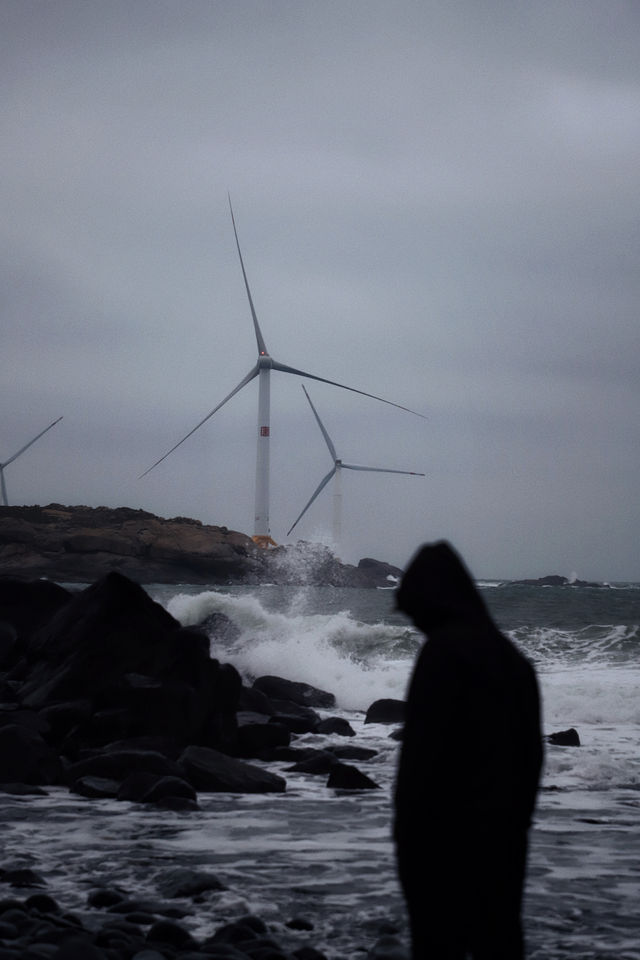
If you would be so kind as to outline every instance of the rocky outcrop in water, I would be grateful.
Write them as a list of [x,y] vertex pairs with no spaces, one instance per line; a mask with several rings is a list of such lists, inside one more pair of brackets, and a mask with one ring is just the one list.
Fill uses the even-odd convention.
[[258,548],[250,537],[222,526],[212,526],[184,517],[164,519],[141,509],[51,505],[0,508],[0,575],[32,579],[42,577],[61,582],[90,583],[112,571],[116,571],[139,583],[256,584],[265,582],[362,587],[391,587],[401,575],[401,570],[388,564],[367,558],[356,566],[340,563],[326,546],[302,543],[266,550]]
[[[67,786],[73,792],[89,798],[114,798],[184,810],[197,809],[197,792],[278,793],[286,788],[285,778],[246,761],[278,759],[296,735],[311,733],[349,737],[355,732],[344,718],[322,717],[316,710],[333,708],[335,696],[310,685],[271,676],[258,678],[247,687],[234,667],[210,657],[210,637],[194,628],[183,628],[161,605],[152,600],[141,586],[114,571],[82,591],[72,591],[45,581],[0,580],[0,699],[0,785],[19,791],[26,787]],[[367,789],[366,779],[352,778],[344,788]],[[334,754],[332,765],[342,759]]]

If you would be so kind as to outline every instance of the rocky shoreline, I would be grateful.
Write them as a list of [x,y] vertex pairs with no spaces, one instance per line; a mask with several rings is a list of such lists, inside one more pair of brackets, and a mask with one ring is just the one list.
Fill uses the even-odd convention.
[[325,546],[303,543],[261,550],[248,535],[219,526],[210,526],[193,519],[181,517],[165,519],[145,511],[126,508],[50,505],[44,506],[0,507],[0,575],[28,579],[45,578],[59,582],[91,583],[112,571],[116,571],[139,583],[240,584],[306,584],[373,588],[387,586],[401,576],[401,571],[392,565],[369,558],[362,559],[357,566],[340,563]]
[[[344,718],[330,716],[335,697],[310,685],[264,676],[247,686],[233,667],[210,658],[208,635],[182,626],[133,581],[113,571],[84,590],[69,590],[48,581],[0,580],[0,805],[16,804],[61,788],[80,798],[116,800],[189,815],[203,793],[278,793],[286,790],[286,778],[269,770],[269,762],[288,762],[290,774],[314,774],[325,779],[327,790],[376,790],[379,785],[358,767],[372,757],[372,751],[353,743],[354,730]],[[151,901],[116,886],[90,890],[83,915],[65,913],[43,877],[24,865],[0,863],[0,960],[164,960],[213,957],[223,960],[324,960],[310,941],[292,951],[277,943],[266,924],[254,915],[222,925],[209,937],[198,942],[181,921],[220,882],[205,870],[167,872],[163,900]],[[398,701],[376,701],[364,722],[399,724],[404,706]],[[379,960],[403,955],[395,930],[383,929],[375,956]],[[295,747],[295,738],[304,732],[336,737],[322,749]],[[222,631],[234,628],[222,615],[212,628]],[[291,918],[291,922],[305,932],[305,918]]]

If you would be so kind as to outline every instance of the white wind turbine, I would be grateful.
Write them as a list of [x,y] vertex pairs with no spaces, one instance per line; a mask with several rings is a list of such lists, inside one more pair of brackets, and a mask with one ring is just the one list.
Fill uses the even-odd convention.
[[292,374],[330,384],[378,400],[419,416],[424,416],[401,405],[361,390],[288,366],[271,357],[267,349],[258,321],[250,290],[240,247],[230,196],[229,205],[238,254],[254,327],[258,350],[258,361],[235,388],[179,441],[139,477],[144,477],[174,451],[218,411],[237,393],[252,380],[258,376],[259,383],[255,499],[254,540],[264,547],[271,543],[269,518],[270,428],[270,375],[272,370]]
[[54,421],[8,459],[0,464],[0,484],[2,496],[2,501],[4,506],[8,506],[8,501],[6,485],[4,475],[4,470],[8,465],[14,461],[48,431],[64,417],[61,416]]
[[374,467],[348,463],[339,458],[333,443],[312,402],[306,388],[302,385],[303,390],[327,445],[334,464],[332,468],[321,481],[311,497],[287,533],[289,535],[330,480],[335,477],[333,501],[333,540],[334,548],[338,550],[341,540],[342,484],[341,469],[371,472],[400,474],[425,477],[425,474],[411,471]]

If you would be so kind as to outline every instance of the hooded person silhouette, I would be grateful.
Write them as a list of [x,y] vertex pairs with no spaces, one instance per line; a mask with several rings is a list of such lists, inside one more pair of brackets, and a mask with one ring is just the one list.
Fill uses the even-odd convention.
[[522,960],[524,949],[520,914],[527,853],[527,834],[533,811],[543,757],[538,686],[533,666],[495,626],[463,562],[446,542],[424,546],[410,563],[397,592],[397,604],[428,637],[415,664],[408,691],[406,717],[395,791],[395,836],[398,872],[408,908],[414,960]]

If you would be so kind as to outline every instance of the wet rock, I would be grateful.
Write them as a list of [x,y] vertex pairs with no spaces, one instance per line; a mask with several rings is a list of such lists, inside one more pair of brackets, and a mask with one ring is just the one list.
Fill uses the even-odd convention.
[[243,757],[256,757],[275,747],[288,746],[291,738],[289,729],[285,724],[273,721],[264,723],[239,723],[237,737],[237,755]]
[[350,737],[355,736],[355,732],[348,721],[344,718],[338,717],[329,717],[319,721],[315,728],[315,732],[319,734],[335,734],[341,736],[346,736]]
[[48,785],[60,783],[62,778],[62,766],[57,755],[38,733],[26,727],[11,723],[0,727],[0,776],[4,782],[19,782],[35,785]]
[[284,792],[286,785],[285,779],[270,772],[227,756],[207,747],[189,746],[181,755],[178,762],[186,777],[196,790],[215,792],[259,793],[266,792]]
[[581,744],[580,738],[578,732],[573,728],[569,728],[569,729],[552,733],[546,737],[548,743],[555,745],[566,746],[580,746]]
[[185,868],[176,868],[165,873],[159,881],[159,889],[163,895],[170,898],[189,897],[194,897],[206,892],[215,891],[221,891],[226,889],[225,885],[214,875],[202,871]]
[[314,929],[313,923],[304,917],[298,917],[296,916],[287,921],[285,925],[287,928],[300,931],[310,931]]
[[104,777],[124,781],[130,774],[141,773],[154,774],[159,777],[168,776],[180,777],[182,772],[178,763],[154,751],[136,750],[115,750],[103,752],[79,761],[71,765],[67,772],[68,781],[72,782],[83,776],[91,776]]
[[72,783],[70,787],[71,792],[87,798],[100,799],[116,798],[120,787],[119,781],[102,777],[86,776],[79,778]]
[[287,770],[292,772],[296,772],[319,775],[323,775],[328,774],[339,761],[334,753],[327,751],[317,751],[313,756],[299,761]]
[[253,687],[264,693],[267,697],[278,700],[290,701],[302,706],[325,708],[331,708],[335,706],[335,696],[331,693],[319,689],[306,683],[292,681],[273,676],[264,676],[255,680]]
[[141,797],[141,802],[146,803],[160,803],[167,800],[187,799],[194,802],[197,802],[197,794],[191,785],[185,779],[172,776],[167,776],[157,779],[147,792]]
[[364,723],[380,723],[385,724],[400,723],[404,722],[406,709],[406,705],[404,701],[390,698],[383,698],[372,703],[367,711]]
[[378,751],[371,748],[362,747],[350,744],[330,744],[325,749],[331,753],[337,758],[341,760],[352,760],[365,761],[377,756]]
[[17,796],[47,796],[47,792],[39,787],[33,785],[21,783],[2,783],[0,786],[0,792]]
[[337,762],[332,766],[327,783],[327,788],[338,789],[354,790],[371,789],[379,789],[379,785],[352,765]]
[[155,942],[181,948],[194,946],[196,945],[194,940],[186,929],[178,924],[165,920],[155,922],[148,931],[147,938],[148,942]]

